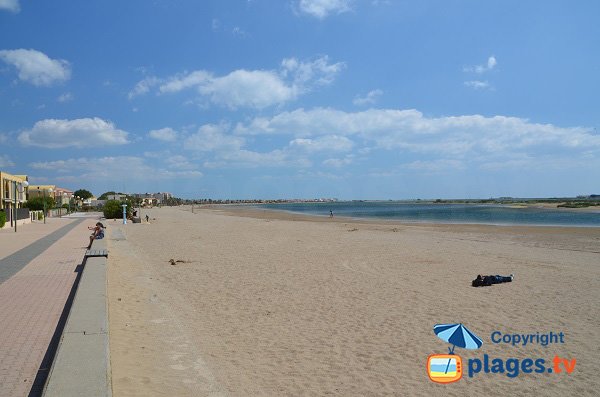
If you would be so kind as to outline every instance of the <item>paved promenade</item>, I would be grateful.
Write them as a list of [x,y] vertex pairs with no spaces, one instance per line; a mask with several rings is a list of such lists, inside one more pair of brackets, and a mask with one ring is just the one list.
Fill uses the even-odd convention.
[[86,227],[95,224],[95,218],[47,219],[47,224],[36,223],[19,227],[17,232],[6,230],[0,231],[0,396],[40,396],[51,362],[53,349],[49,347],[52,341],[60,337],[60,333],[56,332],[59,321],[64,321],[66,315],[63,311],[72,291],[83,261],[89,233]]

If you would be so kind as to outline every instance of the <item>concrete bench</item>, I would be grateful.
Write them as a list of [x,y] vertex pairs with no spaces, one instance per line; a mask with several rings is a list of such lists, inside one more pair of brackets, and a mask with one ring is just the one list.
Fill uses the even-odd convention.
[[[85,256],[83,271],[52,367],[43,393],[45,397],[95,396],[112,396],[111,388],[108,325],[108,312],[106,291],[107,277],[107,256]],[[91,251],[106,251],[106,240],[94,240]]]

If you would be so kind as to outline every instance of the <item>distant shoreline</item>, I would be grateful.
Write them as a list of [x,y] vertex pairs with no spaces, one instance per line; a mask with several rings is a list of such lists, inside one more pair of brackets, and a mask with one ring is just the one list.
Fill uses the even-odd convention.
[[251,204],[207,204],[195,208],[210,210],[228,215],[246,217],[269,221],[274,220],[318,222],[369,225],[383,225],[391,227],[397,226],[430,227],[436,229],[459,228],[463,230],[497,230],[501,229],[513,231],[517,229],[522,232],[528,230],[566,231],[599,229],[599,226],[576,225],[556,225],[500,223],[455,222],[417,221],[389,218],[389,219],[374,217],[352,217],[336,215],[332,218],[326,215],[298,212],[283,209],[261,208],[257,205]]

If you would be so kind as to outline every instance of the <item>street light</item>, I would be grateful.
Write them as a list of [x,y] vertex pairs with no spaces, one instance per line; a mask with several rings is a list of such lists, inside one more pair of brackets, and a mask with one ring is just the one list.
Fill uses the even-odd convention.
[[[17,225],[18,221],[17,210],[17,182],[15,179],[14,184],[14,195],[15,195],[14,199],[15,203],[14,208],[14,222],[15,232],[17,232]],[[21,195],[24,191],[24,187],[25,188],[30,184],[26,181],[22,181],[20,184],[21,188],[20,187],[19,192]]]
[[68,210],[67,214],[70,214],[71,209],[70,208],[71,201],[71,197],[68,197],[68,195],[65,191],[64,196],[66,196],[68,199]]
[[[44,224],[46,224],[46,199],[45,201],[46,195],[46,190],[43,190],[43,195],[44,213]],[[49,190],[48,188],[48,192],[50,195],[53,191],[53,189],[51,187]]]

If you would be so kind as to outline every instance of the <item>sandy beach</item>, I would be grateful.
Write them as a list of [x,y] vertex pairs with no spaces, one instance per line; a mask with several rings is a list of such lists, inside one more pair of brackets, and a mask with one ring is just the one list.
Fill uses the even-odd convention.
[[[166,207],[142,211],[151,217],[151,223],[122,225],[108,220],[109,271],[108,280],[110,340],[113,394],[119,396],[518,396],[597,395],[600,384],[596,365],[600,359],[600,308],[600,228],[508,227],[472,225],[431,225],[321,218],[250,209],[214,208]],[[450,345],[435,336],[432,329],[437,323],[463,323],[484,341],[480,350],[455,349],[462,358],[465,373],[462,379],[450,385],[435,384],[427,377],[426,364],[429,354],[446,354]],[[521,373],[513,378],[504,373],[466,373],[468,359],[483,359],[484,355],[504,360],[545,359],[549,368],[555,356],[577,361],[572,373]],[[491,333],[511,334],[564,333],[564,343],[516,345],[492,342]],[[473,289],[470,282],[478,274],[515,274],[515,282]]]

